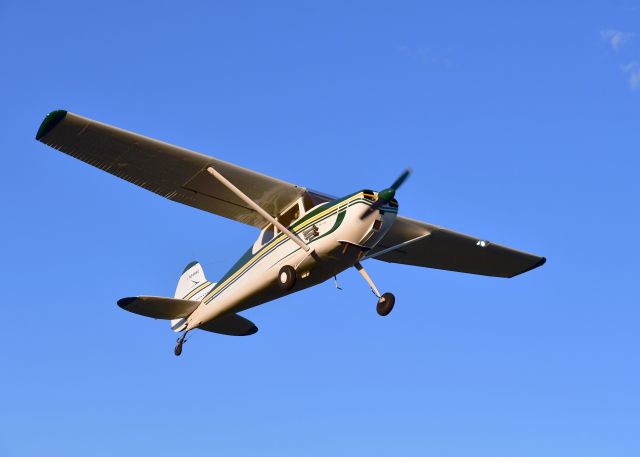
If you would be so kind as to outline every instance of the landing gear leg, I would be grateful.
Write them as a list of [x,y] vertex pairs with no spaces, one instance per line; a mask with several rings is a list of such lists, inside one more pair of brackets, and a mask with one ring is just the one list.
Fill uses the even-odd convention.
[[354,266],[367,282],[371,288],[372,292],[378,297],[378,300],[376,308],[377,312],[380,316],[385,316],[389,314],[392,310],[395,303],[395,299],[394,295],[388,292],[381,295],[377,288],[368,274],[360,262],[356,262]]
[[178,339],[174,351],[175,356],[180,356],[182,352],[182,348],[186,338],[187,332],[184,332]]

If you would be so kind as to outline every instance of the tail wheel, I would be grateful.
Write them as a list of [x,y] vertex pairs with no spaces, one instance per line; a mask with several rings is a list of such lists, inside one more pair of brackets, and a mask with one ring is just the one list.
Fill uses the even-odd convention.
[[284,265],[280,270],[278,276],[278,284],[281,289],[286,290],[291,290],[294,286],[296,282],[296,272],[294,268],[288,265]]
[[392,310],[394,306],[395,302],[395,298],[392,293],[386,292],[379,298],[376,309],[378,314],[381,316],[387,316]]
[[175,356],[180,356],[182,353],[183,345],[186,340],[187,332],[186,332],[180,336],[177,340],[176,345],[174,349],[174,352]]

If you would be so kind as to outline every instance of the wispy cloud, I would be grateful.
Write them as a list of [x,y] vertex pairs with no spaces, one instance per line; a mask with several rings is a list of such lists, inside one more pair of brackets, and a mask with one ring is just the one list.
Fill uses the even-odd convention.
[[622,70],[627,74],[628,78],[628,82],[631,89],[634,90],[640,88],[640,62],[634,61],[630,63],[622,66]]
[[613,50],[617,51],[621,46],[629,42],[633,38],[634,34],[629,32],[625,32],[618,30],[612,29],[600,30],[600,35],[603,41],[607,42],[611,46]]

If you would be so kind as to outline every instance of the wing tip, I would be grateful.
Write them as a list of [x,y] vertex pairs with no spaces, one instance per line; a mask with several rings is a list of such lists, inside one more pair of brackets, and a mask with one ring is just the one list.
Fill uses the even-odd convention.
[[512,276],[509,277],[511,278],[520,275],[535,269],[544,265],[547,261],[546,257],[541,257],[537,262],[530,267],[520,272],[519,272]]
[[44,119],[41,124],[36,134],[35,139],[39,141],[46,135],[58,124],[65,118],[67,114],[67,110],[54,110],[49,113]]

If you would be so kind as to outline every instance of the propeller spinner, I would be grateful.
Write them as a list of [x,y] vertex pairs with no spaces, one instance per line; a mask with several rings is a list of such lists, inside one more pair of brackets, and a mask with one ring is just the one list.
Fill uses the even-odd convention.
[[376,209],[389,203],[395,196],[396,192],[402,185],[410,175],[413,171],[408,167],[393,183],[390,187],[382,190],[378,192],[376,201],[365,211],[361,217],[363,219],[370,215]]

